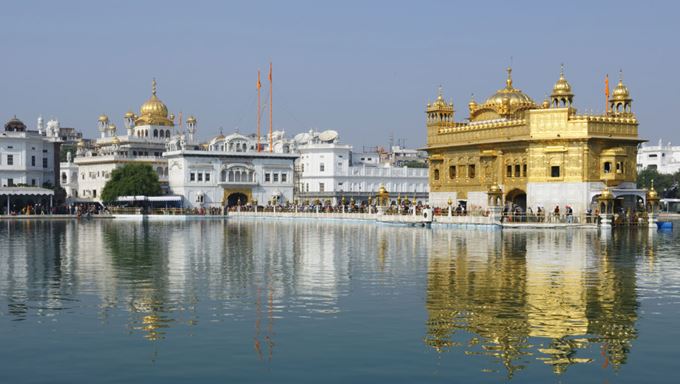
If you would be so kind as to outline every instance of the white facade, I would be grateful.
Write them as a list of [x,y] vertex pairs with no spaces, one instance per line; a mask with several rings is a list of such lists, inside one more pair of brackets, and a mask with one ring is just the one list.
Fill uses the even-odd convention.
[[[77,167],[77,183],[75,187],[78,192],[69,196],[101,201],[101,194],[114,169],[120,168],[129,163],[142,163],[149,164],[157,173],[161,184],[167,184],[168,179],[167,175],[168,169],[167,160],[161,156],[165,148],[166,139],[131,136],[120,136],[122,137],[112,136],[97,139],[94,148],[84,148],[80,143],[74,162]],[[70,179],[70,189],[74,188],[72,179]],[[152,126],[142,128],[154,130]]]
[[639,147],[637,157],[637,166],[638,170],[653,169],[663,174],[672,174],[680,171],[680,146],[674,146],[669,142],[665,146],[660,139],[658,145],[654,146],[645,145],[644,143]]
[[296,136],[297,145],[296,149],[300,156],[298,163],[299,178],[297,185],[299,196],[302,200],[312,199],[331,200],[332,204],[337,204],[342,197],[363,201],[376,194],[382,184],[395,199],[399,195],[411,198],[415,194],[418,199],[426,199],[429,191],[428,176],[428,168],[393,167],[389,162],[380,162],[380,153],[370,153],[352,154],[352,146],[338,143],[338,138],[336,132],[328,131],[319,133],[311,131],[303,137]]
[[14,118],[5,125],[5,129],[0,135],[0,187],[8,187],[22,185],[37,187],[42,187],[45,183],[56,187],[59,182],[57,177],[59,166],[58,158],[60,141],[58,136],[52,136],[36,131],[27,130],[25,124],[18,119]]
[[271,202],[282,204],[293,201],[294,171],[294,162],[298,155],[284,152],[285,145],[274,145],[274,151],[270,152],[266,150],[258,151],[256,142],[253,138],[236,133],[225,137],[221,135],[215,138],[203,149],[187,149],[174,142],[169,143],[168,150],[164,155],[168,162],[169,186],[172,193],[184,197],[184,208],[204,208],[252,204],[255,199],[258,205],[266,206]]

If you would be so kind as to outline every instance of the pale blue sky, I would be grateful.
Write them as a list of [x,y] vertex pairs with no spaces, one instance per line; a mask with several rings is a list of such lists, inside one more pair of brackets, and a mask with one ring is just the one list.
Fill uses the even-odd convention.
[[465,120],[471,92],[479,103],[504,85],[505,70],[512,56],[514,84],[540,103],[558,78],[561,62],[575,93],[575,106],[581,110],[604,110],[603,77],[609,72],[613,88],[620,68],[634,100],[633,109],[640,121],[640,136],[655,142],[660,138],[680,143],[680,128],[674,118],[680,98],[678,2],[611,1],[558,2],[488,1],[481,2],[425,1],[337,1],[254,1],[229,3],[202,1],[24,1],[3,3],[0,11],[2,60],[0,79],[0,119],[5,121],[15,114],[34,128],[37,115],[58,117],[64,126],[73,126],[95,137],[97,115],[107,113],[121,129],[123,114],[129,109],[136,111],[149,96],[152,77],[158,80],[158,94],[172,112],[197,115],[201,139],[239,128],[242,133],[256,131],[256,70],[262,69],[265,94],[268,61],[274,61],[274,126],[293,134],[313,128],[339,130],[343,141],[356,146],[387,145],[390,132],[413,147],[425,144],[424,107],[442,84],[446,99],[453,98],[457,120]]

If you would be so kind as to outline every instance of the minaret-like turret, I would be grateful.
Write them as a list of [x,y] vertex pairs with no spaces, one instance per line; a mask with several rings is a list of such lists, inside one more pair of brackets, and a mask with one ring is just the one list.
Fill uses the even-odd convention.
[[448,103],[444,100],[441,86],[440,85],[437,99],[432,103],[427,105],[426,111],[427,117],[427,125],[436,125],[444,123],[452,123],[454,120],[454,112],[453,103]]
[[98,118],[98,129],[100,132],[101,138],[104,138],[108,127],[109,119],[107,115],[103,114]]
[[610,106],[610,110],[612,114],[619,115],[632,114],[632,99],[630,95],[629,91],[622,81],[622,72],[620,70],[619,81],[611,96],[609,100]]
[[194,140],[197,127],[197,119],[193,116],[189,116],[186,121],[187,131],[189,135],[189,143],[194,143]]
[[133,134],[133,128],[134,130],[136,116],[135,115],[132,111],[128,111],[124,116],[124,124],[127,131],[127,136],[132,136]]
[[570,85],[565,78],[564,73],[564,65],[561,66],[560,76],[558,80],[554,86],[551,95],[550,94],[551,100],[550,105],[554,108],[571,108],[573,103],[573,93]]

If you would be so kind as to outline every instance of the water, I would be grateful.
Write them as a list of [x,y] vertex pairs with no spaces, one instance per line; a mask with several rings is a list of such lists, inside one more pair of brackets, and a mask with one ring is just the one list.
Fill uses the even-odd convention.
[[528,382],[628,383],[671,381],[678,358],[680,299],[680,236],[678,232],[616,231],[607,234],[584,230],[509,231],[406,228],[357,223],[298,221],[262,221],[242,219],[225,222],[143,223],[92,220],[81,223],[66,221],[0,222],[0,383],[113,383],[128,382],[163,383],[206,382],[351,383]]

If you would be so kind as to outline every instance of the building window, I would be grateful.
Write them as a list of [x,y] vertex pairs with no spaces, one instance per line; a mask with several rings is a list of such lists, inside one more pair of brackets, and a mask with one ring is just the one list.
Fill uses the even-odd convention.
[[439,170],[440,169],[435,169],[434,172],[434,180],[438,181],[440,179]]
[[273,173],[273,182],[278,182],[279,176],[278,178],[279,174],[277,173]]
[[13,155],[7,155],[7,165],[13,165]]
[[559,178],[560,176],[560,166],[551,166],[551,177],[555,178]]
[[32,156],[31,157],[31,166],[33,166],[33,168],[36,164],[35,157],[34,155]]
[[191,172],[193,173],[190,173],[190,180],[191,182],[195,181],[195,173]]
[[197,175],[197,180],[200,182],[204,181],[203,180],[203,173],[200,173],[200,171]]
[[605,162],[603,167],[603,171],[606,175],[607,174],[611,172],[611,162]]
[[301,166],[301,172],[305,173],[304,172],[304,163],[302,163]]
[[93,198],[96,198],[97,196],[97,190],[95,189],[96,190],[92,190],[92,194]]
[[324,172],[325,171],[325,167],[324,163],[320,163],[320,172]]
[[516,164],[515,167],[515,177],[520,177],[520,164]]
[[287,182],[287,173],[282,173],[281,176],[281,182]]
[[43,168],[48,168],[48,159],[46,158],[41,159],[43,160],[42,162]]
[[269,173],[265,173],[265,182],[270,182],[271,180],[271,174]]
[[617,162],[616,165],[616,173],[620,174],[623,173],[623,162]]
[[468,177],[471,178],[475,178],[476,174],[475,173],[476,169],[474,164],[470,164],[468,167]]
[[309,192],[309,183],[306,183],[305,190],[307,192]]
[[526,163],[522,165],[522,175],[523,177],[527,177],[527,165]]
[[325,184],[323,183],[319,183],[319,192],[324,192],[325,190]]
[[512,165],[507,165],[506,170],[506,177],[511,178],[512,176]]
[[205,176],[205,181],[208,182],[210,181],[210,173],[206,173]]
[[457,166],[453,165],[449,167],[449,178],[451,179],[455,179],[457,176],[456,167]]
[[31,179],[31,184],[32,186],[36,186],[36,181],[35,179]]

